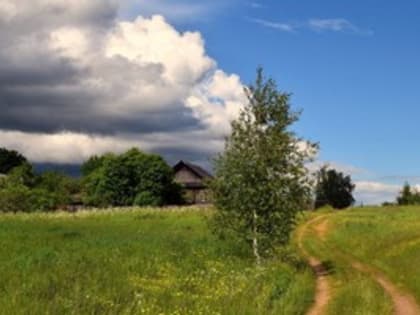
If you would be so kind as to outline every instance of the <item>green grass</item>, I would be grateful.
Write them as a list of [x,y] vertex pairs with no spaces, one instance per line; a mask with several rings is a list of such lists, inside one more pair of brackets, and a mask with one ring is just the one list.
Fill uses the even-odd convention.
[[[393,314],[392,309],[392,303],[390,299],[379,285],[367,275],[354,270],[348,261],[347,257],[337,250],[329,245],[328,239],[320,241],[319,236],[313,228],[316,223],[306,231],[303,241],[303,245],[309,254],[320,259],[329,271],[329,280],[331,295],[327,310],[327,315],[389,315]],[[326,215],[323,212],[314,214],[307,214],[306,220],[321,215]],[[334,217],[335,219],[336,214],[331,214],[329,218]]]
[[381,208],[363,208],[344,211],[331,217],[333,228],[327,242],[335,247],[340,248],[360,260],[371,265],[385,273],[392,281],[403,289],[410,291],[420,303],[420,274],[418,270],[420,259],[420,207],[391,207]]
[[306,268],[274,259],[265,263],[264,268],[257,269],[246,245],[234,240],[219,240],[210,233],[206,221],[210,210],[161,211],[150,209],[146,210],[119,210],[75,214],[26,214],[0,216],[0,314],[202,314],[304,314],[312,299],[313,293],[313,275]]

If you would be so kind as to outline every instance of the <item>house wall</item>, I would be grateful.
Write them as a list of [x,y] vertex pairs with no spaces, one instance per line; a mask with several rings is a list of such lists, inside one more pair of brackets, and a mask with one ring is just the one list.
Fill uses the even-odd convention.
[[187,203],[192,204],[202,204],[211,203],[212,201],[212,195],[210,190],[208,189],[185,189],[184,192],[184,197]]
[[175,177],[175,181],[181,184],[190,183],[194,183],[201,184],[202,182],[202,180],[196,175],[186,168],[184,167],[177,172],[176,171]]

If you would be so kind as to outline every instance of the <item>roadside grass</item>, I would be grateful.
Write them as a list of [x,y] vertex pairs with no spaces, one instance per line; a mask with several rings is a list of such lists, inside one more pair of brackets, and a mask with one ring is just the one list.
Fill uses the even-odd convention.
[[[328,236],[330,232],[326,234],[325,239],[321,240],[319,233],[314,229],[315,223],[307,229],[303,239],[303,245],[309,254],[321,260],[329,272],[328,277],[331,289],[331,295],[329,303],[327,307],[327,314],[332,315],[352,315],[356,314],[365,315],[387,315],[393,314],[391,299],[375,281],[365,274],[353,269],[349,263],[347,257],[340,251],[328,245]],[[304,221],[331,213],[329,218],[337,216],[327,209],[316,213],[307,213]],[[337,228],[333,226],[329,229],[333,231]]]
[[212,212],[208,209],[189,209],[173,210],[152,209],[110,210],[72,214],[34,214],[0,215],[0,314],[231,314],[303,314],[312,301],[314,286],[312,273],[298,261],[293,263],[278,259],[267,261],[262,268],[257,269],[245,243],[231,239],[221,240],[214,237],[209,230],[206,219]]
[[416,207],[382,207],[360,208],[342,212],[329,218],[334,227],[328,239],[329,244],[351,254],[359,260],[374,266],[386,274],[394,283],[402,288],[410,291],[420,303],[420,274],[417,269],[420,261],[420,207]]

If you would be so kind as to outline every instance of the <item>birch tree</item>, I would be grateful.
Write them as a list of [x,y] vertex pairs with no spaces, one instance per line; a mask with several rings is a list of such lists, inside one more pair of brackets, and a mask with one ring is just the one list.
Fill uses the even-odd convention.
[[300,113],[292,110],[290,103],[290,94],[280,92],[272,79],[264,79],[262,68],[258,69],[255,83],[245,89],[247,100],[237,120],[233,121],[231,135],[226,139],[225,150],[214,160],[215,178],[212,185],[217,212],[214,217],[214,226],[217,233],[231,231],[248,242],[258,265],[264,257],[268,256],[276,247],[287,243],[295,222],[296,214],[305,207],[311,197],[310,179],[305,164],[317,150],[317,145],[297,137],[289,127],[298,120]]

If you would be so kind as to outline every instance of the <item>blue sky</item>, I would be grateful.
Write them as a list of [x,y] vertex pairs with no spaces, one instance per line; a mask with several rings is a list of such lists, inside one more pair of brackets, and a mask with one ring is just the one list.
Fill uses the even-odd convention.
[[[166,14],[171,22],[180,30],[199,30],[204,36],[207,51],[225,71],[237,73],[246,84],[252,81],[257,65],[262,65],[267,73],[276,79],[280,88],[293,93],[293,105],[304,110],[302,118],[296,127],[299,134],[321,143],[320,160],[340,165],[342,169],[351,172],[355,179],[377,183],[401,185],[406,179],[415,184],[420,183],[420,136],[419,120],[420,114],[420,43],[418,39],[420,2],[416,1],[349,1],[273,0],[269,1],[234,1],[206,3],[202,2],[201,10],[197,4],[188,15],[187,6],[197,2],[179,2],[185,9],[184,14],[172,15],[165,12],[164,7],[156,8],[154,13]],[[141,5],[130,12],[137,15],[142,9]],[[152,13],[154,8],[148,8],[146,14]]]

